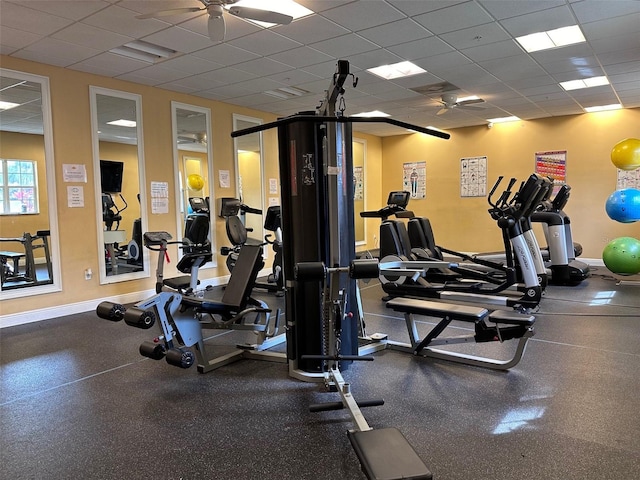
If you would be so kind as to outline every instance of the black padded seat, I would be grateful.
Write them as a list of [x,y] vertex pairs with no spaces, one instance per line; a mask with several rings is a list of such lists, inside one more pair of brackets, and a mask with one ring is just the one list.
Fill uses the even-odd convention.
[[385,428],[364,431],[348,432],[348,437],[361,463],[362,470],[369,480],[432,480],[432,474],[401,432],[395,428]]
[[490,314],[486,308],[461,305],[432,301],[398,297],[387,302],[386,306],[398,312],[426,315],[424,316],[446,317],[452,320],[458,320],[470,322],[476,322],[482,320]]

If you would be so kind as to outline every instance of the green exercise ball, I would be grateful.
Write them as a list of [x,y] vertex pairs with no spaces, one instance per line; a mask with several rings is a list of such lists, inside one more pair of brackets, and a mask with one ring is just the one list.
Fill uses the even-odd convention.
[[611,160],[614,165],[621,170],[630,171],[640,167],[640,139],[634,138],[628,138],[616,144],[611,151]]
[[603,251],[602,257],[605,265],[613,273],[621,275],[632,275],[640,273],[640,240],[630,237],[620,237],[609,242]]

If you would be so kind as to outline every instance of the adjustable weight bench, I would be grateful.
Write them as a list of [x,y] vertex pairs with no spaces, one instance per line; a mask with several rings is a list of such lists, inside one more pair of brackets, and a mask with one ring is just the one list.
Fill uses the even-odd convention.
[[[525,349],[527,340],[534,335],[535,316],[500,310],[492,311],[479,307],[400,297],[387,302],[387,307],[404,314],[410,340],[410,344],[391,341],[384,336],[374,334],[370,337],[373,342],[361,348],[361,354],[388,348],[418,355],[499,370],[506,370],[516,365],[521,359]],[[511,360],[501,360],[433,348],[437,346],[467,343],[503,342],[512,339],[518,339],[516,350]],[[474,323],[475,334],[449,337],[439,337],[453,320]],[[442,319],[423,338],[419,337],[415,315],[420,315]]]

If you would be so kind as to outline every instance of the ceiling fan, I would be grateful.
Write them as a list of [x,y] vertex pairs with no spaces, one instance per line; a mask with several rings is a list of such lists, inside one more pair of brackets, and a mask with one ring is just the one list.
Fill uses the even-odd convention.
[[481,103],[485,101],[479,98],[475,98],[467,100],[458,101],[458,96],[454,93],[445,93],[441,95],[441,100],[438,102],[443,106],[437,113],[437,115],[441,115],[452,109],[457,108],[480,110],[485,109],[482,107],[474,106],[474,104]]
[[198,0],[204,5],[201,7],[191,7],[170,9],[139,15],[134,18],[140,19],[146,19],[185,13],[205,11],[208,13],[208,33],[211,40],[215,42],[223,41],[225,37],[226,29],[224,14],[228,13],[237,17],[262,22],[276,24],[287,25],[293,20],[292,16],[272,11],[233,5],[239,0]]

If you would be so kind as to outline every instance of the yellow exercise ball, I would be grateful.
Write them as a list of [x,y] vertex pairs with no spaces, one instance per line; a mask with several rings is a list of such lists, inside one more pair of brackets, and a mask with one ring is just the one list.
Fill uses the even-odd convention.
[[611,161],[618,169],[629,171],[634,170],[640,167],[640,139],[634,138],[628,138],[621,141],[614,146],[611,152]]
[[198,174],[190,174],[187,178],[187,184],[189,188],[190,189],[196,191],[202,190],[204,186],[204,180],[202,176]]

